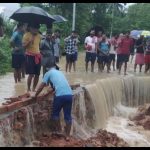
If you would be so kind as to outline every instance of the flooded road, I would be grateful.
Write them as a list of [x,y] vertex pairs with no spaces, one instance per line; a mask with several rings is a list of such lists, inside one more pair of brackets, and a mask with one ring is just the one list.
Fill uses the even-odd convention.
[[[69,81],[70,84],[74,84],[79,83],[82,85],[84,85],[89,84],[94,82],[98,79],[106,78],[115,77],[121,78],[124,77],[123,73],[120,75],[119,76],[117,71],[111,71],[111,73],[106,73],[106,68],[103,73],[99,72],[98,73],[97,65],[97,61],[95,64],[95,69],[94,73],[91,73],[90,70],[90,63],[89,66],[89,70],[86,74],[85,69],[85,53],[79,53],[78,62],[77,60],[76,69],[78,71],[74,72],[73,71],[70,73],[66,73],[65,70],[65,57],[62,57],[59,64],[58,65],[60,66],[60,70],[64,72],[65,75]],[[0,77],[0,102],[4,100],[4,98],[15,96],[25,93],[27,88],[26,82],[27,78],[27,75],[25,79],[22,79],[21,83],[19,83],[15,84],[13,76],[13,73],[8,73],[7,75],[1,76]],[[128,71],[128,75],[126,76],[134,76],[132,75],[139,76],[144,76],[146,75],[143,73],[138,73],[138,67],[137,69],[137,73],[134,73],[133,68],[133,62],[132,65],[129,61]],[[41,70],[40,80],[41,82],[42,76],[42,72]],[[144,66],[143,69],[142,71],[144,71]],[[148,73],[146,76],[149,76]]]

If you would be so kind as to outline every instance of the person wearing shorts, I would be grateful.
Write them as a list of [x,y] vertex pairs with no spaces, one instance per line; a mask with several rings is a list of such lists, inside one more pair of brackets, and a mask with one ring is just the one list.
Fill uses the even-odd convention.
[[60,31],[58,30],[56,30],[52,36],[54,40],[53,49],[54,47],[54,54],[56,62],[57,63],[59,63],[60,53]]
[[121,39],[119,44],[120,48],[119,50],[120,52],[118,60],[119,60],[119,74],[121,73],[121,69],[124,62],[125,65],[124,66],[124,75],[126,75],[127,67],[127,62],[129,61],[130,51],[131,47],[133,43],[133,41],[129,36],[130,32],[126,32],[126,33],[125,37]]
[[124,39],[124,37],[123,33],[120,33],[119,36],[116,41],[117,42],[116,45],[116,47],[117,58],[116,65],[116,69],[119,70],[120,59],[119,55],[120,57],[120,47],[121,49],[120,44],[123,37]]
[[76,63],[78,59],[78,45],[80,42],[78,38],[78,35],[75,39],[75,60],[73,64],[74,69],[76,72]]
[[31,24],[30,23],[29,28],[30,31],[25,33],[23,39],[23,46],[24,46],[26,50],[25,54],[26,60],[25,59],[26,74],[28,74],[29,75],[27,81],[27,91],[31,91],[31,85],[33,79],[33,86],[32,91],[36,91],[35,90],[39,80],[39,78],[41,67],[41,57],[40,50],[39,48],[41,39],[41,35],[40,35],[38,30],[40,26],[37,24]]
[[102,40],[103,41],[99,42],[98,47],[98,60],[97,58],[98,66],[98,70],[102,72],[104,70],[104,66],[106,63],[107,67],[107,73],[109,73],[109,67],[110,69],[109,64],[110,64],[109,57],[109,51],[110,45],[108,41],[107,42],[106,37],[105,34],[102,38]]
[[85,39],[85,43],[84,41],[85,45],[86,52],[85,61],[86,65],[85,63],[86,72],[88,72],[88,63],[91,62],[91,72],[94,72],[94,66],[96,58],[97,50],[97,37],[95,36],[95,32],[96,31],[92,30],[91,29],[90,36],[87,36]]
[[70,132],[71,131],[72,119],[71,113],[72,107],[73,93],[71,88],[66,78],[62,72],[56,69],[55,59],[53,57],[51,60],[47,60],[46,66],[48,69],[48,70],[45,74],[42,82],[39,86],[37,90],[37,91],[33,97],[37,97],[38,95],[49,82],[50,82],[51,88],[50,93],[53,93],[54,95],[53,105],[51,117],[53,124],[53,129],[56,134],[59,132],[60,133],[62,129],[61,130],[60,119],[60,115],[61,109],[63,109],[64,115],[64,119],[66,124],[65,129],[66,140],[69,140]]
[[11,38],[10,43],[13,48],[12,53],[12,68],[14,68],[14,77],[15,83],[20,82],[21,82],[21,76],[22,66],[24,63],[25,62],[24,49],[22,45],[22,40],[24,32],[25,31],[24,24],[20,23],[18,23],[17,28],[13,34]]
[[111,64],[112,62],[113,70],[114,72],[115,70],[115,64],[116,52],[117,40],[118,36],[116,34],[116,36],[111,38],[110,43],[110,49],[109,54],[110,66],[111,68]]
[[144,59],[145,63],[145,73],[147,73],[150,69],[150,38],[146,43],[146,47],[145,56],[145,61]]
[[142,67],[144,64],[144,36],[140,36],[140,37],[136,42],[136,46],[135,44],[136,50],[136,54],[134,68],[134,72],[136,72],[137,65],[139,65],[139,73],[140,71],[141,73]]
[[[68,70],[69,67],[69,72],[71,72],[72,64],[74,64],[76,60],[76,44],[77,32],[76,31],[72,31],[72,32],[71,36],[68,37],[64,39],[65,43],[65,47],[66,57],[66,73]],[[74,71],[76,71],[75,68],[74,66]]]
[[45,65],[46,59],[51,59],[51,57],[54,57],[53,50],[54,52],[53,43],[54,43],[52,39],[52,34],[51,30],[47,30],[45,38],[41,40],[40,45],[40,52],[42,56],[41,63],[41,64],[43,68],[43,77],[46,72],[46,68]]

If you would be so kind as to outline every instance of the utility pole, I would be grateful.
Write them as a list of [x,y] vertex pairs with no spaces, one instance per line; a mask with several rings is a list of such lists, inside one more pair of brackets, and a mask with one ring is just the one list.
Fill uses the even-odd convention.
[[110,35],[110,39],[112,36],[113,25],[114,13],[114,5],[116,4],[113,3],[112,13],[112,17],[111,28]]
[[75,30],[75,22],[76,10],[76,3],[73,3],[73,14],[72,27],[72,31]]

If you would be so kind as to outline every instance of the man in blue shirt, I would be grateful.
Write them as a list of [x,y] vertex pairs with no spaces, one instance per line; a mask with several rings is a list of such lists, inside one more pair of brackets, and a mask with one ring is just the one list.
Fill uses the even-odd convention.
[[22,67],[25,61],[24,50],[22,44],[22,40],[25,28],[23,27],[25,27],[24,24],[20,23],[18,23],[17,28],[15,32],[14,31],[10,41],[11,47],[13,48],[12,53],[12,68],[14,68],[14,78],[16,83],[21,81],[21,73]]
[[50,83],[51,87],[51,91],[50,92],[54,93],[54,98],[53,105],[52,116],[51,116],[55,127],[55,131],[59,130],[59,115],[62,108],[63,108],[65,123],[66,121],[65,133],[66,131],[66,140],[69,140],[70,131],[71,129],[72,119],[71,115],[72,103],[72,97],[73,95],[72,90],[68,82],[63,73],[56,68],[55,63],[55,58],[53,58],[49,60],[47,59],[46,65],[48,69],[48,70],[45,74],[42,82],[37,90],[36,94],[35,92],[35,97],[39,96],[38,95],[46,85]]
[[105,34],[104,36],[103,34],[102,40],[98,43],[98,57],[97,61],[98,65],[98,70],[102,72],[104,69],[105,64],[107,64],[107,73],[109,73],[110,64],[109,57],[110,44],[106,38]]

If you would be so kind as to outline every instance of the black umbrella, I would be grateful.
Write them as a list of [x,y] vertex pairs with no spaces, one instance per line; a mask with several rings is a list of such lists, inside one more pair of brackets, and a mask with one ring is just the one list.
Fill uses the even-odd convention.
[[32,6],[28,7],[24,7],[20,8],[16,11],[14,12],[10,18],[15,20],[19,22],[28,23],[44,24],[50,24],[55,21],[56,21],[53,17],[53,16],[49,14],[41,8]]
[[67,19],[60,15],[53,15],[53,18],[57,21],[54,21],[54,23],[58,23],[68,21]]

